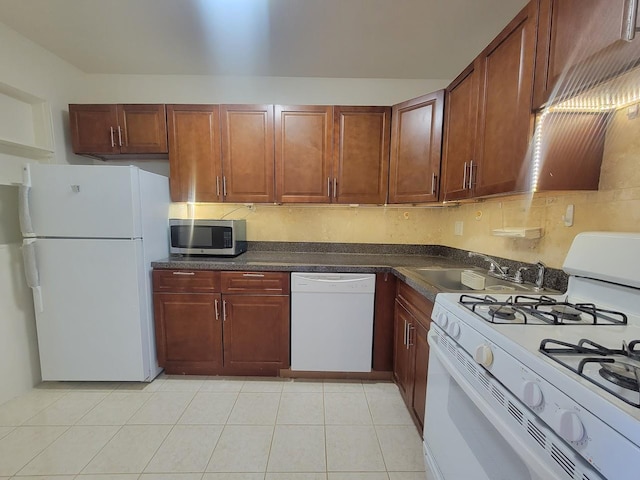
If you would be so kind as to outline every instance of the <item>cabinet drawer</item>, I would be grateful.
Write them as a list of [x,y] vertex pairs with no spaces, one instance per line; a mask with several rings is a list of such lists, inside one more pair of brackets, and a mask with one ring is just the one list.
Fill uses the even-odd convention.
[[189,293],[207,293],[220,292],[220,272],[216,271],[196,270],[153,270],[153,292],[160,292]]
[[277,295],[288,295],[290,291],[289,280],[289,274],[284,272],[243,272],[221,272],[221,289],[222,293],[257,293]]
[[427,299],[418,292],[403,282],[398,282],[397,289],[397,301],[409,312],[427,328],[429,327],[433,307],[433,303]]

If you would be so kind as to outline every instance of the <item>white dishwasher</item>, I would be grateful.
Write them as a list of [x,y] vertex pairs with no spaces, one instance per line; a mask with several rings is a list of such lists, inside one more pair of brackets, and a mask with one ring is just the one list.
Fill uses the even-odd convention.
[[299,371],[370,372],[372,363],[373,319],[374,308],[375,274],[329,273],[291,273],[291,370]]

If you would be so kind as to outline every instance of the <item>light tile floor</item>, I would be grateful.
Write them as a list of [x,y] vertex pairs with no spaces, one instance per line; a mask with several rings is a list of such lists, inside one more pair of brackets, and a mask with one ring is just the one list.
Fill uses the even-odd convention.
[[424,480],[431,477],[425,473],[420,439],[395,384],[382,382],[307,381],[303,380],[167,376],[163,375],[150,384],[126,383],[44,383],[26,394],[0,405],[0,480],[139,480]]

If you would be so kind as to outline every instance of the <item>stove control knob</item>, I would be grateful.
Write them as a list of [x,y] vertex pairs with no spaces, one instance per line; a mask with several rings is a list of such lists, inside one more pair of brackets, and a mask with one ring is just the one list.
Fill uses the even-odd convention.
[[452,337],[457,340],[459,337],[461,332],[460,325],[456,322],[452,322],[449,326],[448,331],[451,337]]
[[561,409],[556,414],[556,431],[563,439],[569,442],[578,442],[582,440],[585,434],[584,426],[577,413],[573,411]]
[[528,407],[532,408],[536,408],[542,405],[543,401],[543,393],[538,383],[531,381],[525,381],[522,385],[520,398]]
[[476,349],[474,353],[474,360],[479,364],[487,368],[493,363],[493,353],[491,349],[488,345],[479,345]]
[[444,312],[439,312],[437,316],[437,324],[444,329],[446,329],[449,322],[448,315]]

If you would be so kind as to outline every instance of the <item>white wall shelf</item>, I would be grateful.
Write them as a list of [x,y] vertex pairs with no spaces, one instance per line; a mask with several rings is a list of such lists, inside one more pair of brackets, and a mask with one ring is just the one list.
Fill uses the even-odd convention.
[[543,229],[539,227],[506,227],[508,228],[496,229],[492,230],[492,235],[495,236],[512,238],[535,239],[541,238],[543,235]]
[[46,100],[23,91],[4,83],[0,82],[0,133],[0,153],[38,160],[43,160],[52,157],[54,153],[53,126],[50,104]]

